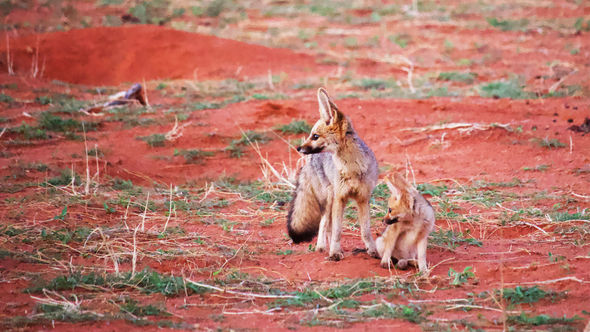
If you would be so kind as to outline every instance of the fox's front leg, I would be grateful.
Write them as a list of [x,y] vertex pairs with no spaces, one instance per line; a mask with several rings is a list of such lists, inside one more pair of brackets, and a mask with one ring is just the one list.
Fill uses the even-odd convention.
[[318,237],[316,247],[316,251],[322,252],[326,251],[326,247],[329,236],[328,234],[328,230],[331,226],[332,206],[332,202],[333,194],[329,194],[326,201],[326,205],[324,208],[324,212],[321,218],[318,234]]
[[330,251],[329,259],[332,260],[337,261],[341,260],[344,256],[342,251],[340,242],[342,229],[342,223],[344,208],[344,203],[341,197],[336,197],[333,202],[332,209],[332,214],[331,219],[332,225],[331,236]]
[[427,240],[428,236],[424,236],[417,244],[417,258],[419,270],[420,272],[427,273],[428,269],[426,260]]
[[395,224],[388,227],[384,236],[383,234],[385,247],[380,265],[384,268],[389,268],[391,263],[391,257],[397,241],[401,230],[399,224]]
[[372,257],[379,258],[379,254],[377,251],[375,243],[370,230],[371,222],[370,218],[369,205],[368,201],[366,202],[357,202],[359,213],[359,221],[361,228],[361,236],[367,249],[367,253]]
[[380,263],[381,267],[389,269],[390,267],[392,254],[394,249],[394,244],[393,246],[388,243],[385,243],[385,249],[384,247],[382,258]]

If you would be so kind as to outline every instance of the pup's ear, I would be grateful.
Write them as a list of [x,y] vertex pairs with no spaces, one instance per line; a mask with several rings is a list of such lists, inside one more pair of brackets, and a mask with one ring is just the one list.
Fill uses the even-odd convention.
[[389,177],[385,177],[384,181],[391,193],[391,197],[395,199],[395,200],[399,200],[401,195],[400,191],[397,188],[391,181]]
[[317,94],[318,101],[319,107],[319,111],[321,119],[325,121],[327,125],[331,123],[336,119],[337,113],[337,109],[335,109],[334,105],[331,101],[329,96],[327,92],[324,88],[319,88]]

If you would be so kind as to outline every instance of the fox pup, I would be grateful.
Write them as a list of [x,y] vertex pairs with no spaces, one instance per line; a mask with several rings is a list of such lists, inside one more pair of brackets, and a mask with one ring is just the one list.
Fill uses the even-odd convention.
[[340,244],[344,206],[351,199],[357,202],[361,234],[369,255],[378,258],[378,253],[370,229],[369,200],[378,179],[378,164],[373,152],[356,133],[349,118],[342,113],[329,97],[325,89],[320,88],[317,94],[320,118],[313,127],[309,136],[297,150],[306,156],[306,164],[299,169],[295,192],[288,211],[287,220],[288,233],[294,243],[311,241],[316,234],[318,235],[316,250],[325,251],[329,240],[329,259],[337,261],[344,257]]
[[391,193],[388,203],[388,212],[382,222],[388,226],[382,235],[377,239],[376,244],[381,259],[381,267],[389,268],[392,256],[397,259],[396,268],[405,269],[410,264],[416,266],[416,261],[421,272],[427,272],[426,252],[428,236],[435,226],[435,212],[430,203],[411,185],[397,172],[393,178],[393,182],[386,176],[385,181]]

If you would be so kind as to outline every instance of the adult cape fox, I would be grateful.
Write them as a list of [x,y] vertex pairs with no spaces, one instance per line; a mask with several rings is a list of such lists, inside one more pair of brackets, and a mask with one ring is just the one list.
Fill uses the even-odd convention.
[[392,193],[388,201],[388,212],[383,221],[388,226],[382,235],[377,239],[376,244],[381,259],[381,267],[389,268],[392,256],[397,259],[396,267],[402,269],[407,268],[408,264],[417,265],[422,273],[427,271],[426,253],[428,236],[435,226],[435,213],[430,203],[411,185],[397,172],[392,180],[386,176],[385,182]]
[[329,238],[329,259],[337,261],[343,258],[340,241],[341,237],[343,213],[346,203],[351,199],[357,202],[359,220],[361,228],[361,235],[369,255],[379,258],[370,229],[369,200],[378,179],[378,164],[373,152],[356,133],[349,118],[342,113],[329,97],[325,89],[320,88],[317,94],[320,118],[313,127],[309,136],[297,150],[306,155],[306,163],[298,172],[296,189],[290,205],[287,220],[288,234],[295,243],[311,241],[318,234],[316,249],[324,252]]

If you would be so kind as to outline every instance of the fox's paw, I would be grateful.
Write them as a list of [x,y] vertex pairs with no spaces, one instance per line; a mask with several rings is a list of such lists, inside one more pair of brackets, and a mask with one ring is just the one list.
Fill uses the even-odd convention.
[[401,259],[397,262],[396,267],[398,269],[403,270],[407,269],[409,265],[409,261],[406,259]]
[[380,264],[382,268],[389,269],[390,267],[390,259],[385,260],[383,259],[382,259]]
[[321,253],[326,252],[326,247],[324,246],[316,246],[315,251],[316,251]]
[[367,254],[372,257],[377,259],[381,258],[377,250],[375,249],[369,249],[368,251],[367,249]]
[[344,257],[343,253],[340,251],[341,252],[332,253],[328,258],[328,260],[335,261],[339,261],[343,259]]

